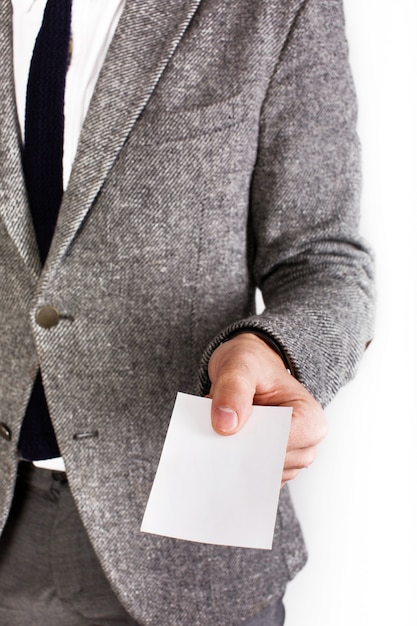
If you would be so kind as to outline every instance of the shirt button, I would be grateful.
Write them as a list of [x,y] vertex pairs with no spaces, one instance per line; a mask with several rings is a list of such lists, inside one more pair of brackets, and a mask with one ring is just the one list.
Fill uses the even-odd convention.
[[5,423],[1,422],[0,423],[0,436],[7,441],[11,441],[12,438],[11,431],[7,425]]
[[44,305],[39,308],[36,312],[35,317],[36,323],[41,327],[47,329],[51,328],[59,324],[60,318],[59,312],[53,307],[48,305]]

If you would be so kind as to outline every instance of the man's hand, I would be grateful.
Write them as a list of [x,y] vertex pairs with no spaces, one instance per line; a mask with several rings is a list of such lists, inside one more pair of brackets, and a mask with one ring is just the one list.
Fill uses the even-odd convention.
[[280,356],[260,338],[252,333],[242,333],[217,348],[211,356],[208,370],[211,383],[210,397],[212,397],[212,424],[215,431],[223,435],[232,435],[242,428],[250,415],[252,404],[258,405],[293,406],[293,414],[281,485],[297,476],[300,470],[309,466],[315,460],[317,444],[327,435],[327,422],[322,408],[303,386],[287,371]]

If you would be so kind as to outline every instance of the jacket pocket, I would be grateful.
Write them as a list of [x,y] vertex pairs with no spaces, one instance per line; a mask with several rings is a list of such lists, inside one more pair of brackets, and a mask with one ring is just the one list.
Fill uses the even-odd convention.
[[147,110],[138,121],[137,129],[140,133],[141,143],[145,144],[162,143],[192,139],[199,136],[221,131],[238,124],[244,120],[249,114],[249,105],[245,103],[240,94],[226,100],[199,107],[175,111],[159,110]]

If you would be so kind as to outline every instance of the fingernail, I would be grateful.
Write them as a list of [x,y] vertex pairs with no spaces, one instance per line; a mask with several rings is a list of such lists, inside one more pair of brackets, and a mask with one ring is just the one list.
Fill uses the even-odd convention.
[[238,417],[237,413],[233,410],[228,408],[222,407],[217,407],[214,412],[213,417],[212,423],[215,430],[220,431],[225,433],[233,431],[238,425]]

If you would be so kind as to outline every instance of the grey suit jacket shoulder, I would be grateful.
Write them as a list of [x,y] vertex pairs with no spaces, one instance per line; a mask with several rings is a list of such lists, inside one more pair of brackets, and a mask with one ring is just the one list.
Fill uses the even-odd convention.
[[[19,429],[36,371],[41,367],[52,418],[78,509],[105,571],[124,604],[141,624],[227,626],[249,617],[284,592],[286,584],[305,562],[305,548],[286,488],[282,492],[272,552],[202,545],[142,534],[139,529],[177,390],[201,393],[207,385],[207,362],[214,348],[238,328],[258,328],[268,333],[284,350],[296,376],[325,405],[352,376],[371,333],[372,303],[372,258],[357,232],[360,182],[355,100],[348,63],[341,0],[165,0],[161,2],[127,0],[84,125],[74,166],[47,262],[41,271],[20,165],[20,148],[13,89],[10,2],[0,5],[0,312],[0,420],[11,430],[11,440],[0,439],[0,497],[2,521],[6,519],[13,492]],[[60,311],[60,324],[48,330],[36,325],[35,310],[46,303]],[[261,288],[266,308],[260,315],[255,308],[255,288]],[[76,434],[97,431],[98,437],[79,439]]]

